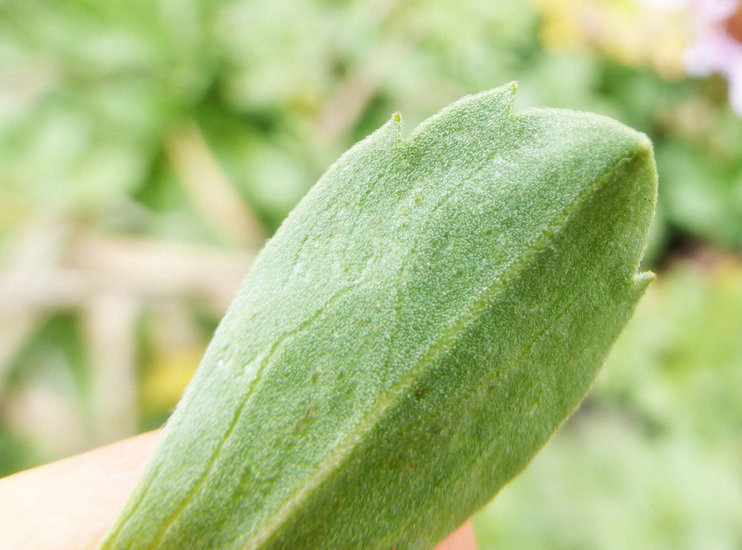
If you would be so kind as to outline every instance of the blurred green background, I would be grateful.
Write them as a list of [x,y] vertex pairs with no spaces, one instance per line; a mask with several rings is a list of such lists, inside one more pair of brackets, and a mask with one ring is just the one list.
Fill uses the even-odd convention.
[[742,120],[729,109],[723,78],[690,79],[683,74],[683,55],[690,39],[692,12],[654,9],[627,0],[451,1],[439,0],[292,0],[212,2],[193,0],[70,1],[0,0],[0,476],[161,425],[172,409],[257,250],[324,170],[347,148],[401,110],[408,129],[462,95],[519,80],[518,109],[538,105],[599,111],[645,132],[654,140],[660,175],[660,202],[645,265],[659,274],[601,372],[590,396],[526,471],[475,518],[481,549],[742,549]]

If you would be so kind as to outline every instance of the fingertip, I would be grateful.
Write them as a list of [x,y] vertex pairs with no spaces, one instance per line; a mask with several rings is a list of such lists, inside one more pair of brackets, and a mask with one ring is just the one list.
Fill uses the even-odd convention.
[[474,530],[471,521],[468,521],[450,535],[443,541],[436,546],[435,550],[477,550],[477,545]]

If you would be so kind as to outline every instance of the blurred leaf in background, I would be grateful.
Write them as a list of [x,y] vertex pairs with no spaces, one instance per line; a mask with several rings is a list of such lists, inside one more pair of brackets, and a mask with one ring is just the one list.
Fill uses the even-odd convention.
[[410,127],[462,95],[520,80],[518,108],[543,105],[601,112],[648,133],[655,145],[660,176],[660,203],[646,262],[659,276],[600,376],[589,400],[527,471],[481,514],[476,523],[482,548],[741,548],[740,498],[742,353],[740,349],[742,268],[742,122],[729,107],[735,81],[725,65],[709,63],[703,79],[687,76],[689,55],[709,36],[742,44],[740,2],[732,2],[710,20],[697,0],[520,0],[515,2],[420,0],[297,0],[210,2],[203,1],[61,2],[0,0],[0,447],[0,474],[5,474],[157,426],[168,416],[257,250],[293,206],[338,155],[400,110]]

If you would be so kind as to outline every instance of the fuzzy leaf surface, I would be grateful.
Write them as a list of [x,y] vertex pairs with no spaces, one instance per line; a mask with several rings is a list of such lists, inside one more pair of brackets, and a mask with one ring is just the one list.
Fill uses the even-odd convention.
[[302,200],[263,251],[217,331],[199,369],[166,428],[162,442],[145,475],[102,547],[108,548],[430,548],[486,502],[529,461],[583,398],[606,354],[652,276],[637,273],[656,199],[656,175],[651,145],[645,136],[602,116],[544,108],[513,114],[514,84],[461,99],[420,125],[407,139],[399,115],[343,155]]

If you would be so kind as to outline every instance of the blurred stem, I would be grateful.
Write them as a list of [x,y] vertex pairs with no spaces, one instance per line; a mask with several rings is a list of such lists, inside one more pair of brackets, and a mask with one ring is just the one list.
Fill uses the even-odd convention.
[[21,272],[8,268],[0,272],[0,302],[5,306],[0,315],[8,313],[8,319],[17,319],[18,313],[43,312],[55,308],[80,307],[88,303],[93,297],[113,293],[129,293],[143,300],[178,298],[195,295],[204,296],[217,313],[221,314],[233,297],[242,279],[252,263],[252,254],[218,252],[210,248],[135,238],[116,238],[89,232],[79,235],[64,247],[59,259],[44,266],[38,266],[31,272],[25,270]]
[[256,216],[238,193],[222,169],[197,125],[190,120],[173,131],[165,142],[166,150],[172,166],[196,211],[221,238],[230,243],[255,249],[261,248],[267,236]]
[[14,237],[0,274],[0,303],[4,304],[0,312],[0,394],[9,369],[18,352],[38,325],[40,312],[11,299],[29,288],[47,281],[47,275],[49,271],[62,255],[70,235],[70,224],[52,213],[43,212],[30,220]]
[[[336,141],[349,133],[360,118],[388,76],[389,68],[389,60],[399,60],[409,51],[412,38],[408,33],[395,28],[394,32],[389,32],[383,42],[368,50],[360,61],[353,64],[349,73],[339,84],[318,116],[316,124],[318,131],[330,141]],[[367,16],[375,18],[377,26],[385,26],[395,17],[402,7],[397,1],[379,0],[370,3]]]
[[137,408],[136,381],[137,375],[135,351],[135,333],[140,307],[134,296],[114,292],[95,297],[84,309],[85,327],[89,344],[90,361],[93,366],[92,403],[92,413],[90,417],[93,425],[94,441],[99,444],[117,440],[136,431],[136,414]]

